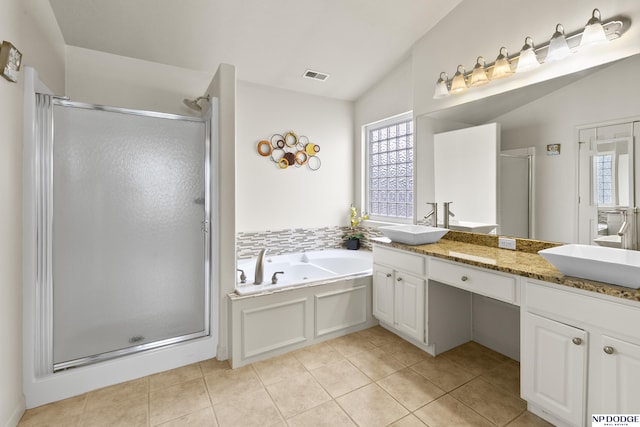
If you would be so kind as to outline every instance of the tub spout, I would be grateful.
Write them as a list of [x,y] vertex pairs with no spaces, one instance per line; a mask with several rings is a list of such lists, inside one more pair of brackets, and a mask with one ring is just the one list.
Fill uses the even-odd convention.
[[263,282],[264,264],[264,256],[267,250],[266,248],[262,248],[259,253],[256,261],[254,281],[254,285],[259,285]]

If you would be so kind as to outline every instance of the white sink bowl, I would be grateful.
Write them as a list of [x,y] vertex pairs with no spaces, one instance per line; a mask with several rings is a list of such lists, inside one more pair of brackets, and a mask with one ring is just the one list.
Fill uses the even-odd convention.
[[478,222],[466,221],[450,220],[449,227],[450,225],[450,229],[460,231],[470,232],[486,234],[490,232],[496,228],[499,224],[494,224],[482,223]]
[[379,230],[388,238],[395,242],[411,245],[418,245],[434,243],[441,239],[449,230],[448,229],[428,226],[416,225],[399,225],[397,226],[392,226],[380,227]]
[[616,248],[575,244],[571,244],[542,250],[537,252],[565,275],[608,283],[635,289],[640,288],[640,252]]

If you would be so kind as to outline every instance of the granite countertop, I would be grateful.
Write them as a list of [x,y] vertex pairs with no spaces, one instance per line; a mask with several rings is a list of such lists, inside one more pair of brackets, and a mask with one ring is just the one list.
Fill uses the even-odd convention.
[[565,276],[541,256],[537,254],[538,250],[561,245],[557,243],[524,239],[516,239],[516,251],[498,248],[498,236],[484,235],[473,233],[451,231],[437,243],[414,246],[393,242],[386,238],[377,238],[371,239],[373,243],[396,248],[438,258],[450,260],[462,263],[548,282],[634,301],[640,301],[640,289],[633,289],[569,276]]

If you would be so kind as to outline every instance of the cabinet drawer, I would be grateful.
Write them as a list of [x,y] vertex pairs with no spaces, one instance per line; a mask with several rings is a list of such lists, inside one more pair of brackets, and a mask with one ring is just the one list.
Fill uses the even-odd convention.
[[517,289],[517,284],[515,278],[466,266],[461,264],[452,263],[433,258],[431,258],[429,268],[429,278],[439,282],[453,286],[513,304],[519,305]]
[[422,277],[426,277],[426,257],[421,255],[405,251],[387,248],[386,247],[374,246],[373,253],[373,263],[390,266],[397,270],[407,272]]

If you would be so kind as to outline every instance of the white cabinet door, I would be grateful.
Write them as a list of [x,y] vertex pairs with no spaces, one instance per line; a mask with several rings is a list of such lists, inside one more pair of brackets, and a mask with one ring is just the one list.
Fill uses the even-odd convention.
[[373,266],[373,315],[380,321],[393,325],[394,323],[394,285],[393,270],[390,268],[375,264]]
[[587,332],[583,330],[526,312],[525,319],[522,358],[523,385],[522,390],[523,398],[547,410],[571,425],[582,426],[584,422],[586,395]]
[[600,348],[596,350],[601,354],[601,374],[602,388],[600,392],[601,413],[614,414],[640,414],[640,346],[608,336],[603,335]]
[[421,342],[425,341],[424,332],[425,323],[424,320],[425,303],[424,296],[426,281],[405,273],[396,271],[395,274],[395,327],[411,337]]

